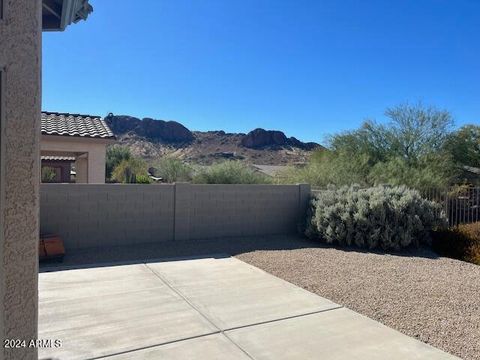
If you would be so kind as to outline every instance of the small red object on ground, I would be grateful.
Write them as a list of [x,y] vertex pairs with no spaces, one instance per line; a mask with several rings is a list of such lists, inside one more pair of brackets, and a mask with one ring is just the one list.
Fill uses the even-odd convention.
[[49,234],[47,235],[41,235],[40,239],[39,248],[39,256],[40,260],[59,259],[61,260],[65,254],[65,249],[63,244],[63,240],[61,239],[59,235],[53,234]]

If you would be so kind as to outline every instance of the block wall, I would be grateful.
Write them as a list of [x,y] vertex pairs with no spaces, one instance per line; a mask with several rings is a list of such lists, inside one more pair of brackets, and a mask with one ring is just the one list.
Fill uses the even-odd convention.
[[310,193],[310,187],[306,185],[197,185],[181,183],[165,185],[74,184],[41,184],[41,233],[57,233],[64,239],[67,249],[77,249],[97,247],[128,245],[169,241],[210,239],[215,238],[296,233],[299,222],[303,220]]

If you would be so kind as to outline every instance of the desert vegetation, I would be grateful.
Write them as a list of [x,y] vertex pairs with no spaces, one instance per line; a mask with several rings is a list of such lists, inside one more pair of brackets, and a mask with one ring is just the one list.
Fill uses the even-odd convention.
[[465,224],[461,224],[457,227],[438,231],[433,234],[433,249],[441,255],[474,263],[475,264],[480,265],[480,222],[474,222],[476,223]]
[[142,159],[132,158],[127,160],[122,160],[115,168],[112,173],[112,179],[117,182],[124,183],[149,183],[149,178],[147,172],[147,165]]
[[271,181],[263,175],[256,172],[245,164],[239,161],[226,161],[199,169],[193,178],[193,183],[204,184],[265,184]]
[[167,156],[160,159],[153,167],[153,175],[161,178],[163,182],[169,183],[180,182],[187,182],[191,181],[194,173],[194,168],[180,159],[176,157],[171,156]]
[[385,186],[380,186],[363,189],[356,186],[345,186],[338,189],[331,187],[327,190],[319,192],[313,200],[307,219],[306,234],[309,238],[318,239],[327,243],[360,247],[369,249],[380,248],[385,250],[392,249],[396,250],[413,245],[417,246],[429,241],[429,234],[431,230],[446,226],[445,220],[439,211],[437,204],[422,198],[419,193],[404,186],[389,187]]
[[106,157],[106,179],[108,180],[112,178],[112,174],[114,170],[121,162],[125,160],[129,160],[133,157],[129,148],[127,147],[116,145],[114,145],[107,148]]
[[148,184],[153,182],[150,175],[152,175],[160,181],[164,183],[185,182],[190,182],[198,184],[262,184],[271,183],[271,179],[255,171],[246,163],[236,160],[227,160],[218,162],[208,166],[190,165],[177,157],[171,156],[166,156],[157,161],[150,168],[147,162],[140,158],[132,155],[128,148],[116,145],[108,149],[107,156],[107,180],[111,182]]
[[[306,182],[315,187],[325,188],[330,184],[338,186],[358,184],[363,187],[375,186],[380,184],[401,185],[422,191],[434,188],[444,188],[450,185],[466,183],[472,180],[465,177],[465,167],[480,167],[480,125],[465,125],[455,131],[453,117],[448,111],[417,103],[415,104],[403,104],[387,109],[385,113],[390,122],[383,124],[367,119],[359,129],[331,135],[327,140],[327,148],[311,146],[310,158],[304,166],[292,166],[274,179],[267,178],[251,170],[249,166],[251,159],[242,161],[233,156],[233,160],[218,159],[208,164],[192,162],[182,156],[170,155],[146,159],[153,175],[168,183],[182,181],[192,181],[198,183],[295,183]],[[107,178],[115,180],[112,176],[114,170],[122,161],[136,158],[129,147],[114,145],[107,150]],[[250,135],[246,137],[236,136],[231,139],[232,143],[249,140],[267,140]],[[220,132],[211,132],[208,136],[228,136]],[[261,147],[254,151],[262,152],[270,149]],[[308,144],[300,143],[306,149]]]
[[288,183],[306,182],[318,187],[325,187],[330,184],[339,186],[356,184],[366,187],[380,184],[401,185],[420,190],[432,188],[442,188],[457,183],[464,182],[464,166],[477,167],[480,162],[480,127],[475,125],[466,125],[455,131],[453,129],[454,122],[450,112],[419,104],[403,104],[386,110],[385,114],[391,120],[386,124],[380,124],[368,119],[359,129],[333,135],[328,140],[328,148],[315,151],[306,167],[297,167],[288,169],[282,178]]

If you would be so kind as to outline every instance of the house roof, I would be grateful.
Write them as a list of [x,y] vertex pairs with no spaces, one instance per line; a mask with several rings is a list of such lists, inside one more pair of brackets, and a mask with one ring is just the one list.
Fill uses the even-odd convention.
[[252,164],[253,168],[257,171],[262,173],[265,175],[273,177],[277,176],[280,173],[288,168],[287,166],[281,165],[264,165]]
[[110,139],[115,139],[115,136],[103,119],[98,116],[65,113],[49,112],[42,112],[41,123],[41,133],[44,135],[52,135],[69,136],[95,138]]

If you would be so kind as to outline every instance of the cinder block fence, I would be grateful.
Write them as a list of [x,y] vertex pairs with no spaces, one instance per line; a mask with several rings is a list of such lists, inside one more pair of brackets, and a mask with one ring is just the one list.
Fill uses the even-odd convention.
[[310,186],[306,184],[294,185],[199,185],[181,183],[160,185],[80,184],[41,184],[41,233],[58,233],[63,237],[67,250],[97,247],[113,246],[181,240],[194,240],[230,237],[296,233],[299,223],[303,219],[310,195]]

